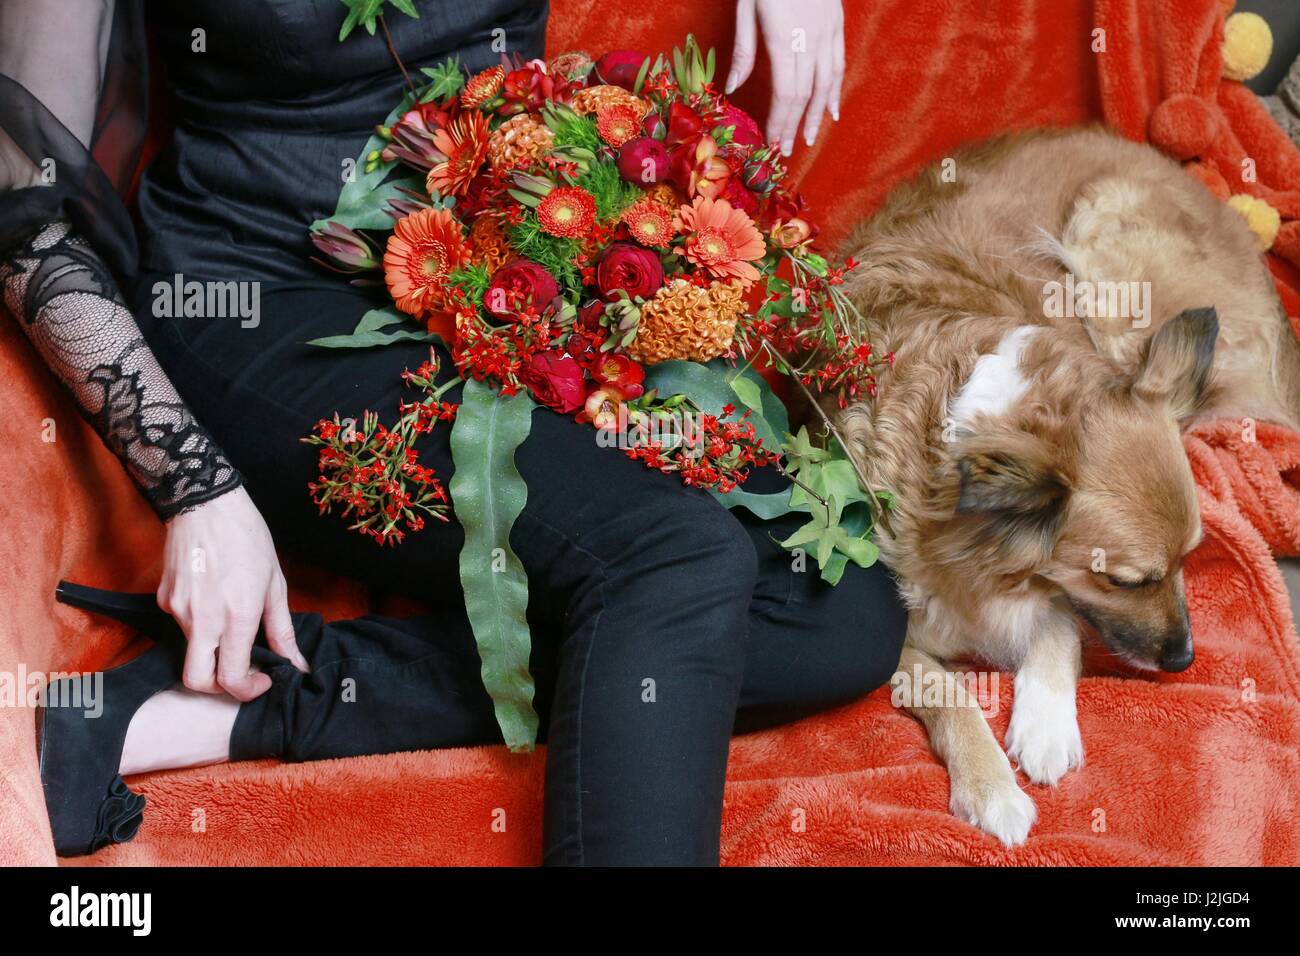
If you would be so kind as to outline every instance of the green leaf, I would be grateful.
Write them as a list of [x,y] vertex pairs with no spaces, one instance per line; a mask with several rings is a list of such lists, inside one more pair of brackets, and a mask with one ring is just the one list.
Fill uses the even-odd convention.
[[[349,191],[345,185],[335,212],[329,219],[351,229],[392,230],[396,221],[386,212],[386,205],[389,199],[406,198],[399,190],[406,189],[424,193],[425,181],[416,175],[392,180],[381,184],[377,183],[370,188],[362,191]],[[319,220],[312,225],[313,229],[329,220]]]
[[[767,386],[752,369],[740,374],[724,360],[715,360],[706,365],[684,360],[670,360],[647,368],[646,387],[656,389],[663,396],[685,394],[704,411],[719,416],[724,405],[733,404],[738,394],[730,383],[739,375],[752,376],[754,383],[761,390]],[[763,400],[749,419],[754,425],[756,433],[767,449],[779,450],[781,443],[780,437],[788,426],[783,407],[773,394],[771,402]],[[769,414],[778,419],[775,423],[769,418]]]
[[388,0],[392,5],[401,12],[414,19],[418,19],[419,15],[417,11],[410,0]]
[[730,387],[742,403],[748,408],[762,414],[762,397],[758,385],[743,375],[735,375],[728,380]]
[[409,317],[390,306],[384,308],[372,310],[365,313],[352,333],[345,335],[338,335],[309,340],[306,344],[327,348],[363,348],[381,346],[403,341],[436,341],[439,337],[420,328],[409,327],[387,332],[380,331],[397,323],[406,323]]
[[534,685],[529,669],[531,639],[526,617],[528,585],[525,569],[509,543],[511,530],[527,499],[527,488],[515,464],[515,451],[529,435],[534,401],[523,392],[505,398],[484,383],[467,380],[449,442],[455,468],[449,487],[455,515],[464,529],[465,538],[459,560],[460,576],[468,615],[482,662],[481,673],[506,744],[512,751],[531,750],[535,745],[539,720],[533,707]]

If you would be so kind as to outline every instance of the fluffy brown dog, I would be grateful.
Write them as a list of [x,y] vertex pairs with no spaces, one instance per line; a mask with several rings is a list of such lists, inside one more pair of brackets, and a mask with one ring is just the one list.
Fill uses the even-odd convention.
[[[1083,621],[1112,652],[1141,667],[1182,671],[1194,658],[1181,574],[1183,559],[1202,537],[1194,484],[1180,441],[1180,428],[1205,415],[1299,423],[1300,352],[1245,220],[1158,152],[1093,128],[1004,138],[937,164],[896,191],[842,250],[860,261],[845,289],[863,317],[863,336],[897,356],[875,400],[843,411],[839,426],[871,485],[895,491],[899,506],[879,544],[911,607],[907,644],[894,683],[895,699],[919,716],[950,773],[952,811],[1011,845],[1024,841],[1037,811],[1017,783],[1008,755],[1037,783],[1052,784],[1084,758],[1074,705]],[[1004,755],[967,686],[954,680],[945,663],[974,657],[1015,673],[1015,696]]]

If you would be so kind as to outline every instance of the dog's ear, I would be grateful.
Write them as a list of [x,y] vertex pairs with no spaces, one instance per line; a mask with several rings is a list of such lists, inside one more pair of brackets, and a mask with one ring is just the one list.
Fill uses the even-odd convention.
[[958,461],[960,489],[956,512],[960,514],[986,514],[1003,518],[1021,525],[1053,525],[1070,493],[1069,481],[1056,462],[1056,456],[1046,439],[1025,431],[1000,429],[995,433],[984,434],[976,445],[967,447]]
[[1133,394],[1149,401],[1167,401],[1176,420],[1182,420],[1190,416],[1199,408],[1210,386],[1211,370],[1219,327],[1216,310],[1211,307],[1187,310],[1165,323],[1150,339],[1132,385]]

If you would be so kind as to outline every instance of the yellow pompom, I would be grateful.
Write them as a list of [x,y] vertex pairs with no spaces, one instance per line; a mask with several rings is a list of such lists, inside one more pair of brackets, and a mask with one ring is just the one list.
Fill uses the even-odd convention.
[[1237,194],[1228,199],[1228,205],[1241,214],[1245,219],[1248,226],[1256,236],[1258,249],[1265,252],[1272,247],[1281,226],[1280,213],[1265,201],[1247,194]]
[[1272,53],[1273,37],[1267,22],[1257,14],[1250,12],[1237,12],[1226,19],[1222,51],[1223,59],[1223,75],[1231,80],[1244,81],[1254,77],[1264,70]]

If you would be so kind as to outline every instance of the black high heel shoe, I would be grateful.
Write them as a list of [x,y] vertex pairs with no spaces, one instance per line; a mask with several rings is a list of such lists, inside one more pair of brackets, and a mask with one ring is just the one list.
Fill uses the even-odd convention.
[[185,650],[184,634],[174,620],[157,606],[152,595],[117,593],[60,581],[55,596],[60,602],[122,621],[154,638],[157,646],[125,664],[111,670],[51,682],[47,688],[38,734],[40,772],[57,854],[64,856],[86,855],[111,844],[133,840],[142,822],[145,799],[127,788],[118,771],[128,726],[136,711],[152,696],[180,683]]

